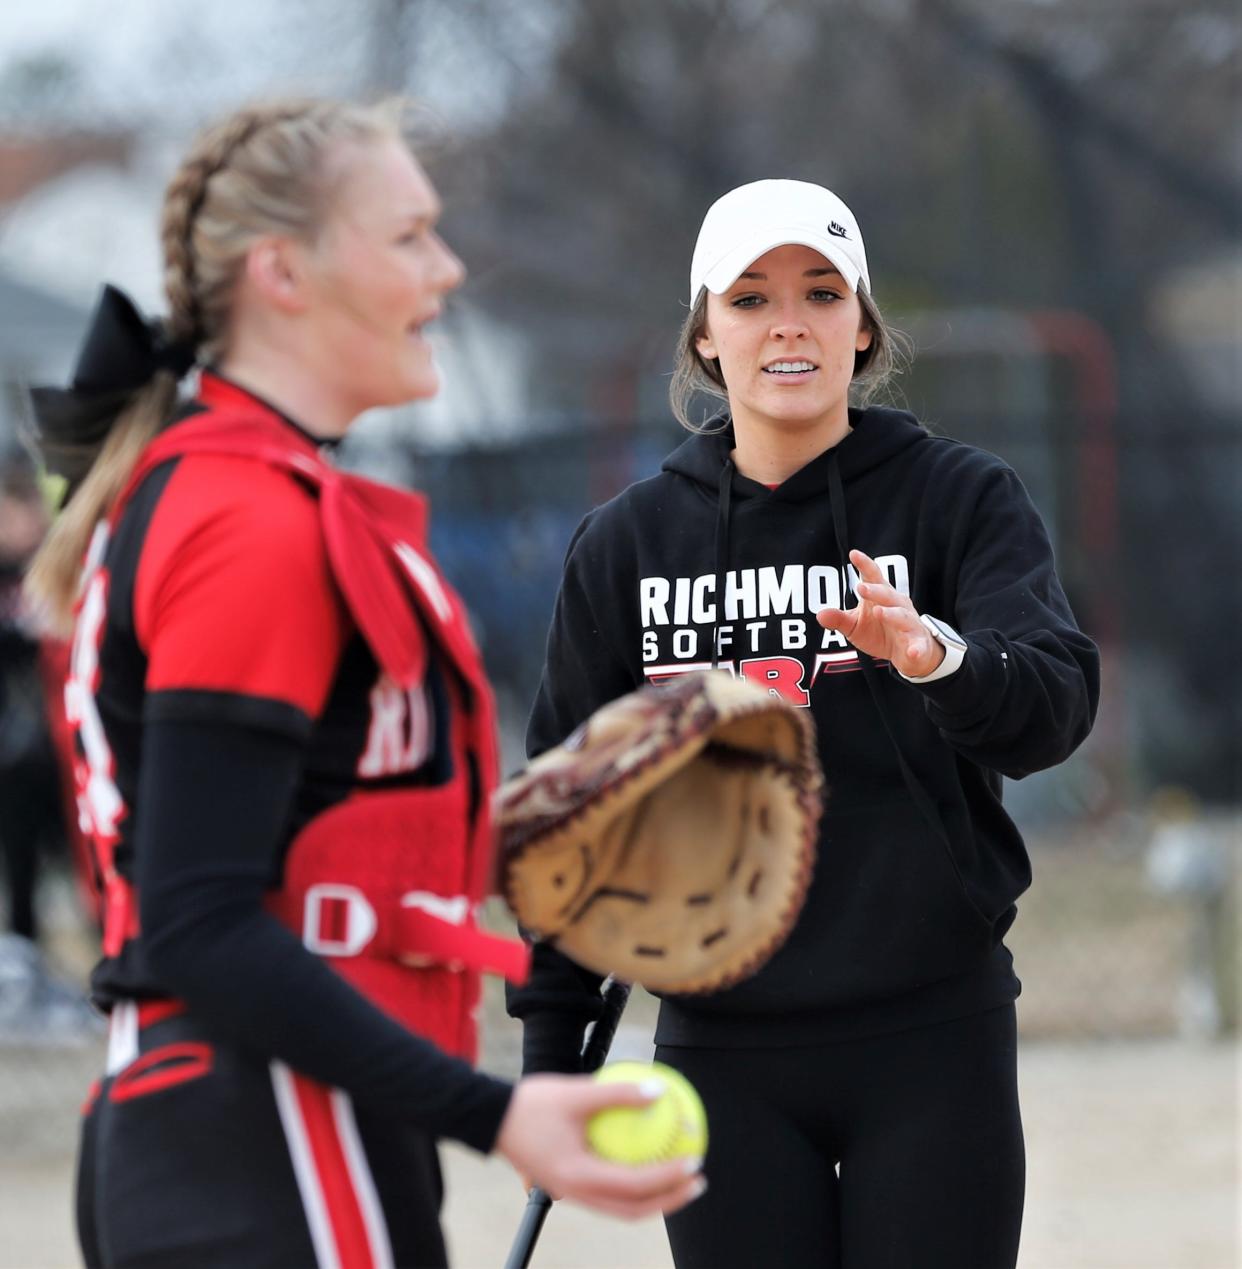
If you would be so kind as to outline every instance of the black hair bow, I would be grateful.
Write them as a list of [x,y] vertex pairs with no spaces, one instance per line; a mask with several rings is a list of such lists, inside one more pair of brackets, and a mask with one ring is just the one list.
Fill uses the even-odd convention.
[[31,387],[30,394],[34,420],[34,439],[50,472],[65,477],[72,489],[85,475],[116,419],[136,391],[148,384],[158,371],[169,371],[179,379],[195,363],[195,348],[190,341],[170,341],[162,322],[145,320],[128,296],[112,285],[105,285],[93,314],[68,388]]

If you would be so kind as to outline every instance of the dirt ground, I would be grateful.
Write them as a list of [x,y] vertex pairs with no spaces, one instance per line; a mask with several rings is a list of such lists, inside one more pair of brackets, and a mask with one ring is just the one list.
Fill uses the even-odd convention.
[[[1239,1269],[1239,1050],[1225,1045],[1190,1046],[1174,1041],[1081,1044],[1027,1042],[1021,1051],[1020,1072],[1027,1133],[1029,1180],[1021,1269]],[[90,1078],[94,1053],[45,1055],[0,1051],[0,1269],[59,1269],[77,1264],[69,1213],[72,1161],[73,1108]],[[443,1150],[449,1191],[445,1222],[456,1269],[499,1269],[525,1205],[516,1180],[505,1164],[450,1145]],[[531,1269],[654,1269],[671,1264],[659,1222],[623,1225],[562,1204],[549,1217]],[[512,1066],[515,1036],[504,1028],[492,1035],[484,1060],[493,1070],[505,1071]],[[649,1056],[649,1029],[623,1027],[615,1052],[624,1056]]]

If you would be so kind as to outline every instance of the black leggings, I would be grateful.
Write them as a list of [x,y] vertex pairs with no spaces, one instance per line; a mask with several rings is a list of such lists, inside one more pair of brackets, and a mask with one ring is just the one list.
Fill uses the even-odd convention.
[[820,1046],[762,1049],[717,1049],[659,1046],[656,1058],[684,1072],[704,1098],[709,1124],[706,1195],[666,1221],[676,1269],[803,1269],[1012,1269],[1017,1259],[1024,1196],[1025,1156],[1016,1085],[1015,1009],[1009,1006],[971,1017],[880,1037]]

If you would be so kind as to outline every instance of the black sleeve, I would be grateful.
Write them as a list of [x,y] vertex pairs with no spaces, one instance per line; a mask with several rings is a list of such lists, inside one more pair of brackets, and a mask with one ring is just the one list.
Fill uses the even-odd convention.
[[[528,726],[527,755],[532,758],[558,744],[598,708],[639,686],[617,649],[616,629],[624,599],[638,583],[604,551],[601,532],[590,533],[594,512],[581,523],[570,544],[547,643],[544,670]],[[523,1021],[523,1072],[580,1070],[580,1056],[586,1025],[600,1015],[602,976],[582,968],[548,944],[534,944],[530,979],[523,987],[505,985],[508,1014]],[[612,595],[611,604],[597,604],[592,596]]]
[[1017,476],[1007,468],[998,468],[988,477],[968,526],[952,616],[945,615],[970,645],[960,669],[946,678],[921,687],[928,715],[948,743],[976,763],[1016,779],[1054,765],[1068,757],[1092,729],[1099,698],[1099,652],[1091,640],[1078,629],[1056,573],[1051,545],[1038,513]]
[[382,1105],[434,1135],[452,1137],[484,1152],[492,1149],[512,1088],[480,1073],[399,1025],[361,996],[263,908],[264,893],[279,873],[276,851],[291,808],[303,756],[300,744],[287,735],[217,721],[151,720],[145,726],[138,792],[135,853],[143,945],[152,970],[169,991],[224,1037],[282,1061],[317,1080],[344,1089],[360,1103]]

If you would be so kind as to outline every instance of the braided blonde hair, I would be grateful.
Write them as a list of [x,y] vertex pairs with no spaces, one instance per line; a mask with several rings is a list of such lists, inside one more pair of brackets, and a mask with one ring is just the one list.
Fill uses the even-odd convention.
[[[212,362],[222,354],[229,334],[234,295],[250,246],[261,236],[275,234],[312,241],[325,222],[340,174],[332,159],[343,145],[404,139],[405,102],[396,99],[371,106],[310,98],[244,108],[202,133],[176,170],[165,192],[161,222],[165,290],[170,308],[165,325],[170,339],[194,345],[200,361]],[[70,499],[35,558],[27,578],[27,588],[55,628],[70,628],[83,558],[94,528],[123,490],[146,444],[164,426],[175,406],[177,383],[173,375],[162,371],[136,393],[110,429],[86,477]]]

